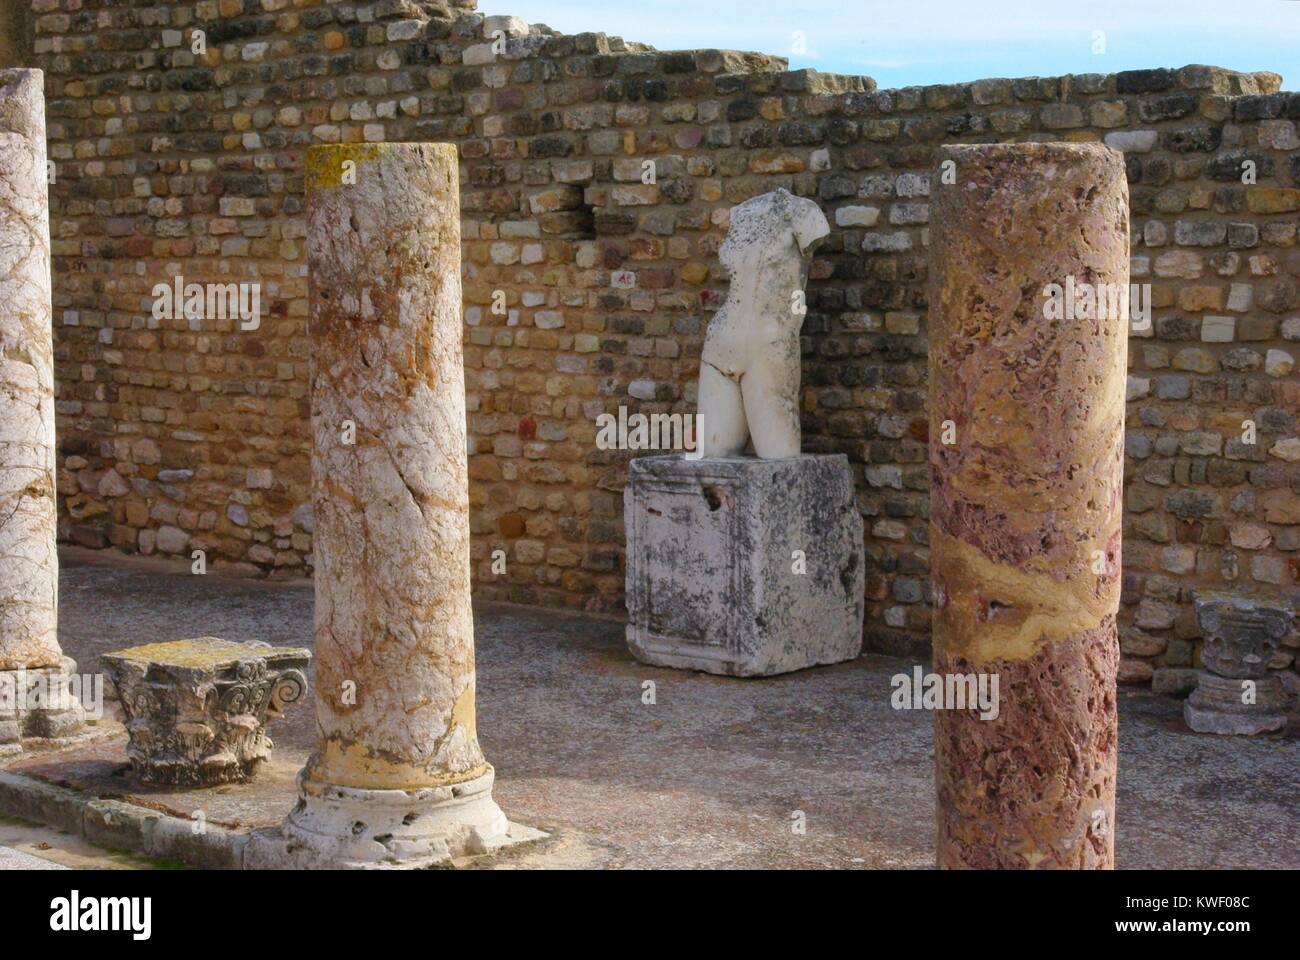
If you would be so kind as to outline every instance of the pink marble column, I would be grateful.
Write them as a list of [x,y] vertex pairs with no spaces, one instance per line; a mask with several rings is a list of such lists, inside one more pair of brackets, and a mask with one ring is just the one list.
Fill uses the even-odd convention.
[[[1051,144],[952,146],[940,151],[932,213],[929,310],[931,565],[934,589],[933,649],[936,674],[986,674],[998,680],[997,718],[982,719],[978,711],[948,709],[935,712],[938,865],[953,868],[1104,868],[1113,866],[1116,741],[1117,614],[1119,598],[1127,316],[1101,317],[1082,300],[1084,284],[1111,294],[1128,290],[1128,196],[1122,155],[1100,144]],[[1079,294],[1065,303],[1048,303],[1057,288]]]

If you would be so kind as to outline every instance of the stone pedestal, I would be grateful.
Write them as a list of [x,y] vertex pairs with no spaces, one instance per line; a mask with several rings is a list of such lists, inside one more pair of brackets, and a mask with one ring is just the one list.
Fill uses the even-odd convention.
[[143,783],[203,786],[250,780],[261,763],[269,757],[273,744],[266,734],[266,723],[307,693],[306,669],[312,654],[306,649],[250,645],[208,637],[139,646],[103,655],[101,659],[125,713],[129,743],[127,749],[133,778]]
[[282,828],[297,865],[351,867],[386,864],[418,866],[491,849],[511,839],[508,822],[491,797],[492,773],[477,740],[460,272],[460,218],[456,148],[448,144],[383,144],[311,146],[306,158],[312,394],[315,622],[319,745],[300,776],[300,801]]
[[972,709],[936,710],[937,862],[941,868],[1108,868],[1113,866],[1117,724],[1116,709],[1127,319],[1100,316],[1071,301],[1063,312],[1048,300],[1054,290],[1084,283],[1129,291],[1128,198],[1122,155],[1104,146],[1057,143],[945,147],[939,152],[932,209],[929,305],[931,567],[934,592],[933,657],[936,674],[996,674],[1000,701],[996,719]]
[[85,717],[78,706],[32,705],[26,694],[34,684],[47,691],[63,690],[75,665],[63,656],[57,640],[58,563],[56,550],[55,433],[46,143],[42,72],[37,69],[0,70],[0,684],[27,705],[0,706],[0,752],[14,752],[24,738],[59,739],[75,734]]
[[1193,603],[1204,639],[1201,655],[1202,667],[1197,676],[1197,686],[1184,703],[1184,719],[1192,730],[1203,733],[1252,735],[1283,730],[1287,725],[1288,698],[1278,678],[1267,667],[1293,622],[1290,609],[1281,605],[1222,593],[1198,591]]
[[738,676],[766,676],[855,658],[861,651],[864,604],[863,524],[856,502],[851,471],[846,457],[809,455],[785,459],[649,457],[631,461],[626,493],[628,644],[635,658],[650,664]]

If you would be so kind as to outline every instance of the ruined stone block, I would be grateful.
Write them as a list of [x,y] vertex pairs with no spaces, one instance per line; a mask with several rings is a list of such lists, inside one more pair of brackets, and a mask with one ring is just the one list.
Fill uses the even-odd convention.
[[1252,735],[1281,730],[1287,725],[1288,699],[1277,676],[1268,668],[1292,622],[1292,612],[1284,605],[1213,591],[1197,591],[1194,603],[1197,619],[1205,640],[1196,688],[1184,703],[1184,718],[1190,729],[1203,733]]
[[634,656],[646,663],[737,676],[764,676],[851,659],[861,651],[864,604],[863,529],[847,458],[842,455],[806,455],[785,459],[647,457],[631,461],[626,495],[628,642]]
[[237,643],[210,637],[142,645],[104,655],[101,660],[116,689],[125,715],[129,741],[127,749],[133,777],[145,783],[208,785],[250,780],[260,763],[268,758],[273,745],[265,731],[266,722],[303,697],[307,689],[306,668],[312,654],[306,649]]

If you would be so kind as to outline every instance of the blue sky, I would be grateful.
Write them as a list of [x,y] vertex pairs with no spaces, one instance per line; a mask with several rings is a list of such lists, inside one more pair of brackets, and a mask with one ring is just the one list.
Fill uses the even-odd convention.
[[[709,47],[760,51],[789,57],[792,68],[812,67],[824,72],[862,74],[876,78],[882,88],[972,80],[987,77],[1051,76],[1069,73],[1110,73],[1128,69],[1205,63],[1243,71],[1270,70],[1284,76],[1283,89],[1300,90],[1300,0],[892,0],[479,0],[480,13],[516,15],[566,33],[596,31],[652,44],[661,50]],[[802,33],[805,53],[793,52],[796,31]]]

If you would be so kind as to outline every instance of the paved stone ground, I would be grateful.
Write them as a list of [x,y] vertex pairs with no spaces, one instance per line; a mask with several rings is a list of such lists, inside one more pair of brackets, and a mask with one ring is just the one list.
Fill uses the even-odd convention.
[[[487,755],[498,771],[497,799],[513,820],[557,831],[556,842],[508,860],[511,866],[712,867],[931,867],[933,822],[931,718],[925,713],[890,708],[890,677],[913,662],[877,656],[766,680],[721,678],[641,666],[626,653],[621,623],[506,606],[477,609],[479,732]],[[1253,739],[1202,737],[1183,728],[1180,702],[1128,689],[1122,693],[1117,858],[1120,867],[1300,868],[1300,722],[1280,737]],[[89,672],[103,652],[139,643],[203,635],[311,646],[312,596],[310,585],[197,577],[159,562],[68,549],[63,555],[59,632],[65,649]],[[311,707],[304,703],[271,728],[276,755],[255,784],[194,791],[141,790],[124,780],[121,740],[19,762],[22,772],[135,800],[185,817],[200,809],[209,822],[241,827],[277,824],[293,803],[293,779],[313,741]],[[806,834],[791,830],[796,810],[806,815]],[[642,703],[644,682],[654,682],[655,703]]]

